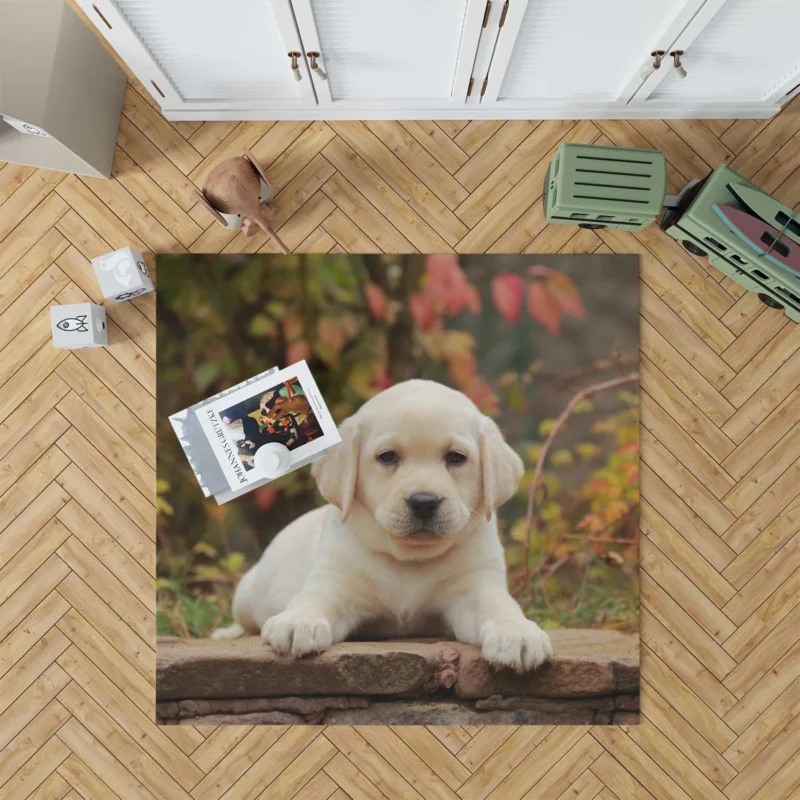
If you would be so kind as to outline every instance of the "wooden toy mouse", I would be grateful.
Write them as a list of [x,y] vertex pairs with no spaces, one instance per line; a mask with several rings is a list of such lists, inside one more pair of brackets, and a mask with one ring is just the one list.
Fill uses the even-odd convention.
[[[206,179],[201,196],[203,203],[213,215],[223,226],[234,229],[241,226],[247,236],[253,236],[259,227],[275,241],[282,253],[289,253],[289,250],[270,225],[269,219],[274,213],[266,204],[272,200],[274,194],[265,173],[249,151],[245,150],[243,156],[225,159],[213,169]],[[262,182],[266,187],[266,192],[262,188]]]

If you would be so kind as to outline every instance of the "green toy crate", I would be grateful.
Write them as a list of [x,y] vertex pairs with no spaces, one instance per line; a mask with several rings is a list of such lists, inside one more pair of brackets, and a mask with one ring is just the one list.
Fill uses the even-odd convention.
[[749,290],[757,292],[762,302],[771,307],[784,308],[787,316],[795,322],[800,322],[800,277],[760,256],[735,234],[713,210],[713,204],[726,204],[747,211],[727,187],[728,183],[741,184],[762,191],[729,167],[723,166],[711,172],[704,180],[688,186],[679,196],[679,205],[667,211],[660,224],[661,229],[673,238],[681,242],[688,251],[699,256],[708,255],[711,264]]
[[660,151],[575,144],[562,144],[558,150],[547,171],[544,189],[544,204],[548,223],[574,224],[586,228],[611,228],[627,230],[640,230],[656,220],[662,209],[666,191],[666,158]]

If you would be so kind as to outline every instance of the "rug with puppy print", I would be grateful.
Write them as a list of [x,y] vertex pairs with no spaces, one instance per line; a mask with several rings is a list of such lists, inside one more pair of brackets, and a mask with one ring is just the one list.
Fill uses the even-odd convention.
[[[161,724],[401,724],[428,725],[539,724],[636,724],[639,704],[639,338],[638,257],[630,255],[181,255],[158,257],[158,480],[157,715]],[[206,408],[207,420],[190,435],[174,424],[176,413]],[[220,480],[239,481],[216,491],[204,477],[204,457]]]

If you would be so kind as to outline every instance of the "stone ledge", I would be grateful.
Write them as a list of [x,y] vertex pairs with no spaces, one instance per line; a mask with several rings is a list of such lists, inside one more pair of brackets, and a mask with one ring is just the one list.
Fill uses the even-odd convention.
[[[157,703],[158,724],[218,725],[223,724],[246,725],[270,724],[285,725],[311,724],[384,725],[476,725],[493,724],[516,725],[554,725],[639,724],[638,710],[621,710],[614,708],[614,698],[607,696],[571,700],[567,699],[503,698],[499,696],[474,702],[449,697],[426,699],[415,698],[390,700],[358,697],[276,698],[266,699],[257,698],[228,701],[170,701]],[[636,695],[627,695],[627,704],[633,706],[639,701]]]
[[317,657],[295,660],[278,656],[257,637],[230,641],[159,639],[157,662],[158,719],[161,723],[234,724],[492,724],[583,724],[634,723],[638,717],[638,636],[610,631],[569,629],[552,631],[554,658],[538,670],[521,675],[506,669],[496,670],[481,658],[478,648],[459,643],[425,640],[339,643]]

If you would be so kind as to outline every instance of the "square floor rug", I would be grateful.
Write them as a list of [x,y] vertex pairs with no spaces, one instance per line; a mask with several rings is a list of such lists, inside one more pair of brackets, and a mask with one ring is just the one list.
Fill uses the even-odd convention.
[[[158,257],[158,719],[162,724],[630,724],[638,721],[639,303],[638,257],[613,255],[255,255],[167,255]],[[229,403],[217,403],[203,434],[240,487],[210,492],[195,452],[185,450],[171,418],[236,386]],[[271,450],[293,456],[292,470],[275,478],[261,468]]]

